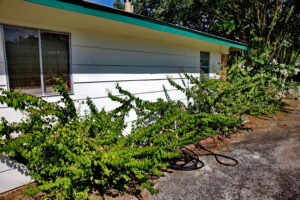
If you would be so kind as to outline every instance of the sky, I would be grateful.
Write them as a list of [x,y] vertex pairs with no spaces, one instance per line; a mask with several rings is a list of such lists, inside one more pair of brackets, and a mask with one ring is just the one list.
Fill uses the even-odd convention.
[[103,5],[112,7],[114,0],[89,0],[89,1],[101,4]]

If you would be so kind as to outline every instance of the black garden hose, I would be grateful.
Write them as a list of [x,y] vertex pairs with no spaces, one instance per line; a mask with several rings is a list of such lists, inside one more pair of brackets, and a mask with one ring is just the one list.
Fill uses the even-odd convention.
[[[229,166],[237,166],[239,163],[237,159],[236,161],[236,159],[229,156],[224,155],[215,153],[207,149],[200,144],[198,143],[194,146],[198,149],[203,150],[210,153],[206,154],[199,155],[201,156],[214,156],[217,162],[222,165]],[[218,158],[220,157],[233,161],[233,163],[227,163],[223,162]]]
[[[217,162],[222,165],[227,166],[236,166],[239,164],[238,160],[235,159],[231,157],[224,155],[215,153],[207,149],[200,144],[196,143],[198,144],[195,144],[196,149],[203,150],[209,153],[199,155],[192,150],[187,148],[183,148],[182,151],[183,152],[182,157],[178,159],[173,161],[172,164],[171,168],[175,169],[184,170],[194,170],[203,168],[205,164],[203,164],[205,163],[198,158],[201,156],[214,156]],[[220,160],[220,157],[229,160],[233,161],[233,163],[227,163]],[[175,164],[179,161],[181,161],[184,163],[182,164]],[[200,167],[199,165],[200,163]]]

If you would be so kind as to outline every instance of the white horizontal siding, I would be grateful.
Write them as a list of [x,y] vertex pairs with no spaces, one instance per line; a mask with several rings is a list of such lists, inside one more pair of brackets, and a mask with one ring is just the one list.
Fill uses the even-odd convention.
[[124,65],[145,66],[172,66],[177,67],[175,66],[188,67],[197,67],[197,60],[190,57],[187,57],[175,55],[169,55],[157,54],[145,52],[137,52],[121,50],[104,49],[100,48],[84,47],[73,46],[73,64],[78,65],[120,65],[120,64]]
[[[97,82],[95,83],[90,83],[88,84],[84,83],[80,83],[74,84],[74,93],[76,97],[73,99],[81,99],[89,94],[93,97],[106,96],[108,91],[113,92],[111,93],[115,93],[117,92],[116,88],[115,90],[116,82]],[[156,91],[163,91],[163,87],[164,85],[167,90],[174,90],[175,88],[170,85],[168,81],[169,80],[163,79],[165,80],[159,80],[137,81],[129,81],[119,82],[119,84],[122,88],[131,92],[132,93],[152,93]],[[179,83],[179,84],[183,83],[181,79],[173,79],[174,81]],[[95,93],[91,94],[90,91],[91,87]]]
[[98,32],[84,31],[72,30],[73,37],[73,46],[77,46],[98,48],[120,50],[136,52],[154,53],[159,54],[168,55],[174,55],[190,57],[199,57],[195,51],[196,47],[185,46],[166,42],[162,41],[152,40],[149,39],[147,40],[140,38],[128,36],[120,35],[116,33],[111,33],[107,34],[107,33]]
[[[171,73],[161,73],[157,74],[153,73],[149,73],[139,74],[137,77],[137,74],[129,74],[128,70],[123,73],[118,72],[114,73],[94,73],[88,72],[90,73],[85,73],[84,72],[85,76],[81,76],[83,75],[78,71],[83,69],[78,69],[78,68],[74,70],[78,70],[76,74],[73,74],[73,78],[77,81],[73,83],[81,83],[102,82],[113,82],[142,81],[147,81],[145,80],[152,81],[166,79],[166,77],[176,78],[176,79],[181,77],[178,73],[169,74]],[[200,74],[196,73],[195,76],[199,75]],[[183,68],[179,68],[180,71]]]
[[20,121],[20,120],[22,117],[20,112],[10,108],[7,108],[6,105],[2,105],[0,104],[1,105],[0,110],[0,117],[6,117],[4,118],[10,122],[15,122]]
[[[128,80],[147,79],[151,80],[151,77],[144,77],[144,75],[152,75],[156,76],[160,78],[165,78],[168,76],[178,77],[178,74],[183,72],[188,73],[199,73],[199,68],[193,67],[159,66],[125,65],[90,65],[84,64],[86,65],[81,65],[73,64],[73,70],[74,82],[80,82],[84,80],[83,82],[88,80],[93,81],[112,80],[117,81],[120,79],[115,78],[113,74],[122,75],[124,76],[119,80]],[[124,75],[130,75],[130,77],[125,77]],[[112,79],[108,79],[109,76]]]
[[2,155],[4,156],[0,156],[0,163],[4,163],[7,165],[5,166],[0,166],[0,173],[4,171],[9,171],[7,170],[15,169],[21,173],[25,175],[29,174],[28,173],[28,171],[26,167],[22,164],[17,163],[9,159],[10,158],[6,155]]
[[[31,182],[33,182],[30,176],[21,173],[17,170],[15,169],[11,169],[13,170],[10,170],[0,174],[0,194],[17,188],[25,185]],[[0,164],[1,166],[1,162]]]
[[[163,96],[162,87],[164,84],[167,89],[175,89],[170,87],[166,80],[167,75],[175,78],[179,78],[178,73],[184,72],[191,73],[199,73],[199,52],[196,48],[175,44],[153,40],[148,40],[131,37],[126,37],[121,35],[79,30],[70,30],[72,37],[72,53],[74,93],[73,99],[84,99],[88,96],[92,98],[96,101],[108,102],[111,100],[104,100],[107,96],[107,91],[116,92],[115,87],[115,82],[120,82],[120,85],[131,92],[142,95],[147,100]],[[52,101],[53,98],[46,98]],[[101,103],[102,106],[107,103]]]
[[0,194],[16,188],[24,185],[30,182],[32,182],[32,180],[28,175],[28,171],[24,165],[14,162],[11,160],[6,156],[0,156]]
[[[175,92],[166,79],[167,75],[175,78],[178,83],[182,81],[178,79],[181,72],[192,73],[198,76],[199,70],[200,56],[199,49],[192,47],[169,43],[124,36],[120,35],[96,32],[75,30],[71,31],[72,39],[73,84],[74,94],[73,99],[82,100],[88,96],[92,98],[96,105],[103,106],[108,110],[115,108],[119,104],[113,103],[107,97],[108,90],[116,95],[115,85],[117,81],[125,89],[136,95],[141,97],[142,99],[154,101],[158,98],[166,98],[163,89],[163,84],[169,92],[170,96],[175,100],[184,98],[180,92]],[[130,116],[130,121],[135,118]],[[85,108],[82,104],[81,108]]]
[[10,165],[8,164],[0,157],[0,176],[2,172],[3,173],[8,171],[12,169],[12,166],[8,166]]

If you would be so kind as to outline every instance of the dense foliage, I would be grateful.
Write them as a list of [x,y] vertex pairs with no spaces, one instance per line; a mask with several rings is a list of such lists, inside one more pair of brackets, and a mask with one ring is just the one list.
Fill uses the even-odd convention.
[[[26,165],[30,171],[30,175],[34,178],[39,185],[39,189],[48,193],[50,198],[63,199],[86,199],[91,192],[96,192],[100,194],[107,193],[113,190],[134,192],[139,190],[141,186],[152,189],[148,182],[149,178],[162,175],[162,170],[169,165],[169,161],[180,156],[182,148],[189,144],[193,144],[203,138],[232,130],[241,124],[241,115],[245,113],[254,114],[268,113],[279,109],[281,105],[281,99],[274,96],[278,91],[286,89],[286,83],[280,77],[276,78],[266,71],[259,73],[255,76],[249,76],[249,69],[240,64],[232,67],[228,75],[228,81],[207,79],[204,74],[200,79],[184,73],[189,84],[185,84],[184,78],[181,86],[169,78],[170,84],[184,93],[188,100],[187,104],[177,101],[159,99],[154,102],[146,101],[139,98],[117,85],[119,95],[109,94],[111,100],[119,102],[120,106],[112,111],[98,110],[90,98],[85,101],[89,109],[84,114],[79,112],[64,85],[63,81],[59,80],[55,90],[61,94],[61,101],[57,103],[49,103],[40,98],[16,91],[2,91],[0,102],[22,112],[24,116],[22,122],[10,123],[3,119],[1,120],[0,129],[1,144],[0,151],[5,153],[13,159]],[[130,111],[134,111],[137,116],[130,134],[123,136],[123,131],[126,127],[126,117]]]
[[[290,65],[294,65],[299,57],[300,49],[300,38],[299,34],[300,20],[300,1],[296,0],[163,0],[133,0],[135,8],[135,13],[198,30],[231,39],[240,41],[250,45],[251,49],[256,49],[255,56],[257,57],[263,53],[267,47],[270,52],[269,62],[275,59],[278,63]],[[251,66],[252,62],[248,52],[243,52],[245,58],[247,58],[247,65]]]
[[113,6],[115,8],[122,10],[126,9],[125,8],[124,4],[120,1],[122,0],[115,0]]
[[[189,113],[181,102],[167,102],[161,99],[156,102],[148,102],[135,97],[117,85],[118,90],[124,97],[109,95],[112,100],[120,102],[121,106],[112,111],[98,110],[90,99],[85,100],[90,110],[84,114],[79,114],[61,80],[59,85],[54,88],[63,97],[59,103],[48,103],[40,98],[17,92],[2,91],[0,102],[22,112],[25,117],[20,123],[10,123],[3,119],[0,128],[1,144],[0,151],[6,153],[13,159],[26,165],[30,171],[30,175],[39,183],[39,189],[58,199],[86,199],[91,191],[97,191],[101,194],[113,189],[120,190],[138,189],[140,185],[150,189],[148,179],[152,176],[162,175],[161,170],[167,166],[170,159],[180,156],[181,148],[188,144],[194,143],[202,138],[233,129],[240,123],[239,119],[221,114],[215,114],[199,112]],[[125,117],[132,108],[139,114],[131,134],[123,136],[122,132],[125,127]]]

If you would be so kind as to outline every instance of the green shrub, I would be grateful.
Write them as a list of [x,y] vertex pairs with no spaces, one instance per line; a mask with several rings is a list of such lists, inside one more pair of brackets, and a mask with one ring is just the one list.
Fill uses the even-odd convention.
[[31,185],[27,185],[25,189],[22,193],[22,195],[27,196],[33,197],[34,196],[38,194],[39,192],[40,194],[40,190],[36,187]]
[[[187,112],[182,104],[178,102],[167,102],[160,99],[156,102],[148,102],[135,97],[117,85],[118,91],[126,97],[122,98],[109,94],[110,98],[121,103],[120,107],[112,111],[98,110],[91,100],[87,98],[86,102],[90,110],[81,116],[77,110],[67,91],[64,87],[64,83],[59,80],[59,85],[54,88],[62,97],[59,103],[49,103],[37,97],[17,92],[2,91],[0,102],[24,113],[24,119],[18,123],[9,123],[3,118],[0,127],[1,146],[0,151],[6,153],[13,159],[26,165],[30,171],[30,175],[39,185],[39,189],[58,199],[86,199],[90,192],[97,190],[100,194],[106,193],[113,189],[121,191],[139,189],[141,185],[150,189],[148,179],[152,176],[158,176],[162,175],[161,169],[167,167],[170,159],[177,157],[181,154],[181,148],[188,144],[196,142],[201,138],[234,128],[241,122],[237,119],[219,114],[196,113],[192,115]],[[132,131],[128,136],[123,136],[122,132],[126,126],[125,117],[132,108],[138,113],[138,118]],[[17,133],[18,137],[12,138],[11,133]]]
[[[119,107],[111,111],[98,110],[89,97],[85,102],[88,106],[88,111],[82,114],[76,109],[74,101],[70,97],[64,83],[58,78],[58,85],[53,88],[61,94],[61,100],[56,103],[49,103],[40,98],[19,92],[1,91],[0,102],[22,112],[24,117],[20,123],[10,123],[1,118],[0,129],[0,151],[5,153],[15,160],[26,165],[32,177],[38,184],[38,189],[48,193],[50,198],[63,199],[87,199],[90,193],[97,191],[100,195],[114,190],[136,192],[143,186],[153,191],[148,181],[152,176],[162,176],[162,170],[169,165],[169,161],[180,156],[182,148],[189,144],[193,144],[203,138],[221,133],[225,133],[234,129],[241,124],[241,114],[263,114],[278,110],[282,104],[280,98],[275,98],[277,92],[286,89],[286,83],[267,71],[256,73],[240,65],[234,65],[229,72],[227,82],[222,80],[211,80],[202,75],[201,80],[187,74],[184,75],[190,83],[191,87],[182,86],[169,79],[170,84],[184,93],[188,101],[187,106],[179,101],[166,101],[159,99],[154,102],[146,101],[136,97],[118,85],[116,87],[121,96],[109,93],[110,100],[120,103]],[[133,127],[129,135],[123,136],[123,131],[126,127],[125,119],[130,111],[135,111],[137,118],[133,123]],[[11,137],[12,133],[18,134],[18,137]]]
[[176,83],[172,79],[168,79],[171,85],[181,91],[187,96],[188,102],[187,109],[189,113],[220,113],[231,116],[239,116],[243,114],[250,114],[255,115],[269,113],[280,109],[282,102],[281,98],[275,98],[276,94],[280,91],[280,86],[270,80],[270,75],[267,73],[261,73],[251,76],[247,70],[236,65],[232,67],[228,74],[228,80],[226,81],[219,79],[209,79],[203,74],[199,79],[188,74],[184,74],[185,78],[189,81],[190,85],[188,88]]

